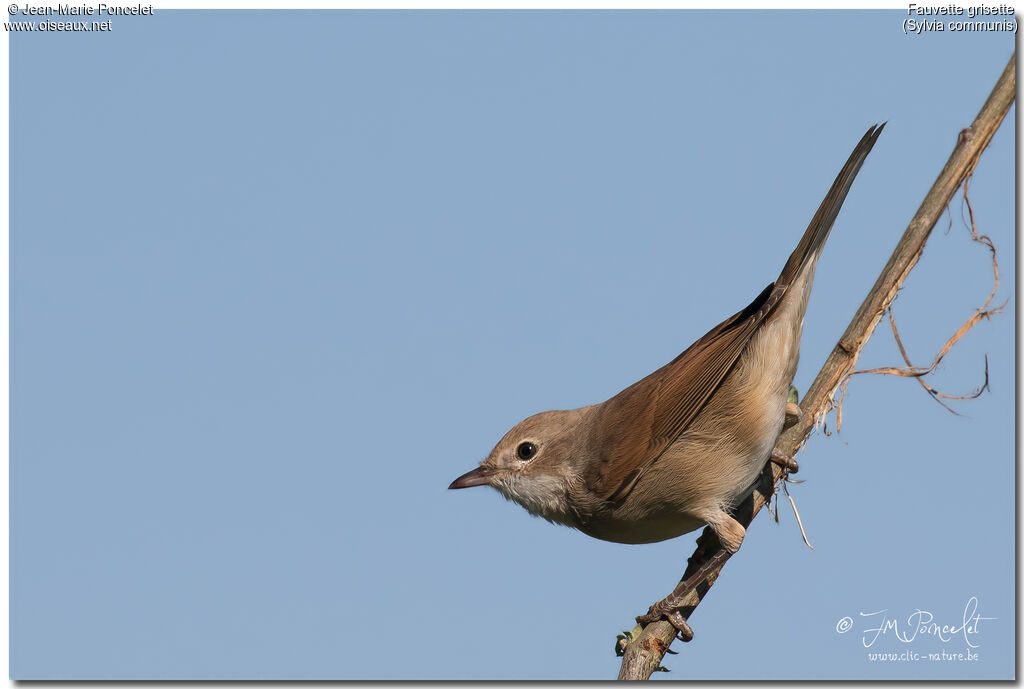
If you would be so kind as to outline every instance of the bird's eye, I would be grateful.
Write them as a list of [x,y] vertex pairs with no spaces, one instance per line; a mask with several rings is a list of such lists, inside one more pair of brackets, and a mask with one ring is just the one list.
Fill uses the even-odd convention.
[[536,445],[530,442],[524,442],[519,444],[516,450],[516,455],[518,459],[525,461],[532,459],[536,455],[537,451]]

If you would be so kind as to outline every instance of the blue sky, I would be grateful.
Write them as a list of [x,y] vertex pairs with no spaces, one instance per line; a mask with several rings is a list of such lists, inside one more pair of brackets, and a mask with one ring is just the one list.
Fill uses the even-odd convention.
[[[529,12],[158,11],[155,17],[117,18],[106,34],[10,34],[11,674],[13,678],[611,678],[617,671],[613,638],[674,585],[698,534],[644,547],[610,544],[534,519],[490,490],[446,491],[451,479],[474,466],[510,426],[532,412],[599,402],[668,361],[774,279],[850,150],[871,123],[889,121],[852,191],[819,264],[796,382],[804,390],[869,288],[965,126],[971,122],[1013,51],[1012,34],[903,34],[903,12],[651,11]],[[979,227],[999,248],[1004,314],[978,325],[944,361],[932,384],[955,395],[978,386],[987,354],[992,391],[948,414],[911,380],[859,375],[848,388],[842,433],[811,437],[793,493],[815,551],[805,548],[785,500],[778,526],[764,513],[692,621],[696,636],[657,678],[1009,678],[1014,669],[1014,138],[1008,121],[983,156],[969,191]],[[903,340],[916,362],[926,363],[992,287],[987,252],[969,241],[958,196],[894,305]],[[972,596],[982,617],[968,661],[879,662],[868,652],[963,653],[965,639],[881,637],[866,649],[867,612],[903,621],[919,609],[958,626]],[[899,363],[897,348],[883,326],[862,355],[863,368]]]

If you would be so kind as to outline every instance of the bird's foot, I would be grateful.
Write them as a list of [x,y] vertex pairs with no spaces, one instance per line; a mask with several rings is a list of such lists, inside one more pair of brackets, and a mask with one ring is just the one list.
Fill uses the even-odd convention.
[[684,643],[693,639],[693,632],[684,615],[684,610],[688,615],[697,601],[689,600],[692,593],[714,573],[733,554],[728,550],[720,549],[700,566],[691,576],[679,583],[671,594],[664,599],[650,606],[647,614],[636,617],[637,623],[643,626],[664,618],[676,628],[678,636]]
[[694,635],[692,629],[688,624],[681,611],[674,601],[675,596],[671,596],[651,606],[647,614],[635,617],[637,622],[641,627],[664,618],[676,629],[678,638],[685,642],[691,641]]
[[773,449],[770,456],[770,460],[784,469],[793,474],[797,473],[799,470],[799,465],[793,458],[786,455],[777,449]]

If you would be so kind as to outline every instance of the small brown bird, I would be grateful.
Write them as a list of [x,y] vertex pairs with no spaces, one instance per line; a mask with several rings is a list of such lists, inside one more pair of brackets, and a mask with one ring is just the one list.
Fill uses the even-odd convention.
[[602,403],[573,410],[544,412],[525,419],[508,432],[479,466],[456,479],[450,489],[489,485],[537,516],[578,529],[594,538],[623,543],[648,543],[674,538],[708,523],[729,553],[738,550],[746,532],[729,511],[748,495],[782,432],[789,390],[797,367],[803,321],[818,256],[857,174],[885,124],[870,128],[852,152],[777,279],[747,307],[718,325],[668,364]]

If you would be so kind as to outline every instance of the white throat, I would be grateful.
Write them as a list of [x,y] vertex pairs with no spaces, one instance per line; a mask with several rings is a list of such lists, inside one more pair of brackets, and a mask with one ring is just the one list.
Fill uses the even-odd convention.
[[566,500],[567,485],[561,477],[549,475],[525,476],[521,474],[511,474],[502,477],[492,484],[506,499],[516,502],[533,515],[541,517],[551,522],[576,527]]

